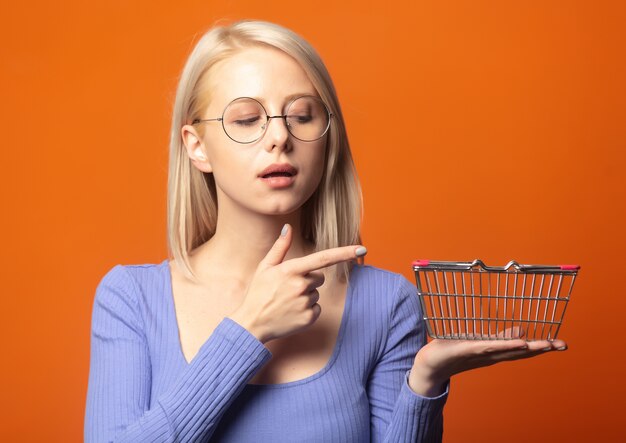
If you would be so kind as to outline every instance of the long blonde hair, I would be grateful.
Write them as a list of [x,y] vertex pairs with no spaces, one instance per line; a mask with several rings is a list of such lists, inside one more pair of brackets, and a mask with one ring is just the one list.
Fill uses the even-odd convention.
[[[210,98],[210,92],[201,88],[207,83],[205,78],[216,63],[227,58],[241,49],[259,45],[278,49],[295,59],[304,70],[321,98],[328,106],[333,116],[327,141],[326,165],[319,187],[302,208],[302,236],[314,244],[317,250],[360,243],[360,225],[362,213],[361,189],[350,150],[344,122],[334,86],[325,65],[313,47],[301,37],[288,29],[269,22],[244,20],[225,26],[215,26],[202,36],[188,58],[179,81],[173,112],[170,143],[167,213],[168,221],[168,244],[170,255],[190,279],[197,279],[189,262],[189,253],[214,235],[218,216],[216,188],[213,175],[199,170],[193,166],[186,152],[181,135],[181,127],[200,117]],[[347,277],[350,269],[348,265],[337,265],[338,274]]]

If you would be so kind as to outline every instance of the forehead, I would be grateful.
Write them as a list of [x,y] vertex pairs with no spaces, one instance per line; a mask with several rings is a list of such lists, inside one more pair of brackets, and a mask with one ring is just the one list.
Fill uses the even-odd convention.
[[262,47],[247,48],[220,62],[214,66],[209,75],[208,82],[210,93],[212,98],[210,108],[220,108],[236,98],[241,97],[251,97],[259,99],[264,104],[275,106],[281,106],[285,104],[287,97],[300,94],[308,94],[317,95],[316,91],[303,68],[292,57],[277,49]]

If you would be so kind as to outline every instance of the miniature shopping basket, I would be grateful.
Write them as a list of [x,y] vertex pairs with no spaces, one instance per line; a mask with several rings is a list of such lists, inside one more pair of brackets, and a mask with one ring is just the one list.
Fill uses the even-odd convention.
[[580,266],[574,265],[549,266],[541,265],[522,265],[512,260],[505,267],[489,267],[478,259],[471,262],[459,262],[418,260],[413,262],[419,299],[428,333],[432,338],[447,339],[497,340],[516,338],[512,328],[517,327],[524,331],[523,340],[556,340]]

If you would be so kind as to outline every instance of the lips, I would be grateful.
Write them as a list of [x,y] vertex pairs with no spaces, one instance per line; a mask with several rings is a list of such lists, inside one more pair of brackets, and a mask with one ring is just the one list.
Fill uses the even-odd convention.
[[264,169],[258,176],[261,178],[286,177],[294,177],[297,173],[297,169],[289,164],[285,163],[286,164],[273,164]]
[[288,189],[295,183],[295,177],[298,172],[296,168],[287,163],[281,164],[273,164],[264,169],[258,176],[260,180],[272,189],[278,190],[283,189]]

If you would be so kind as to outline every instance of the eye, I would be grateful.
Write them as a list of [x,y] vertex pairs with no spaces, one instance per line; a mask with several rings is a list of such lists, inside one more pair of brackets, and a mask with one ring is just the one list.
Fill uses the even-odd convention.
[[256,126],[260,119],[260,116],[256,115],[258,116],[251,116],[253,117],[235,119],[232,123],[232,124],[240,126]]
[[322,114],[323,104],[317,99],[310,97],[302,97],[295,100],[290,106],[288,110],[288,119],[295,125],[303,125],[314,124],[319,121]]
[[313,116],[308,114],[304,114],[306,115],[289,115],[288,118],[291,122],[298,124],[304,124],[309,123],[313,120]]
[[259,126],[263,121],[265,117],[265,114],[260,104],[250,99],[244,98],[236,100],[229,105],[224,112],[225,124],[229,126],[244,128]]

